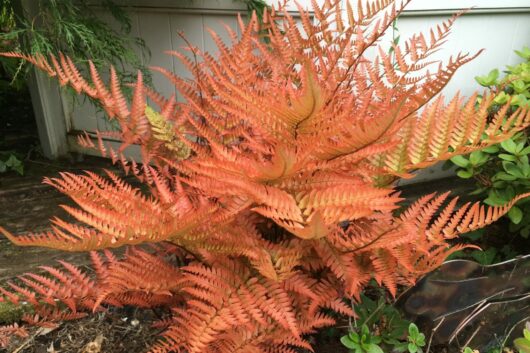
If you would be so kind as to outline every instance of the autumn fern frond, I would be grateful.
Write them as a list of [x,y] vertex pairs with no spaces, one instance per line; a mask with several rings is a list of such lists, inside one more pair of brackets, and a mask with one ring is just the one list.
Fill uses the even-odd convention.
[[24,327],[20,327],[17,323],[13,324],[4,326],[0,326],[0,348],[6,348],[9,343],[11,338],[16,337],[24,338],[29,336],[29,334],[25,328]]
[[[441,160],[446,160],[456,155],[465,154],[482,149],[505,139],[512,134],[526,127],[530,121],[530,112],[520,109],[508,115],[506,108],[500,113],[491,124],[487,124],[488,108],[494,99],[494,94],[484,94],[478,106],[476,93],[464,104],[463,99],[458,95],[445,107],[442,96],[438,97],[436,101],[425,108],[416,123],[412,120],[398,133],[401,138],[401,142],[395,150],[385,155],[386,164],[390,171],[400,173],[406,173],[413,170],[429,166]],[[487,137],[483,138],[484,133]]]

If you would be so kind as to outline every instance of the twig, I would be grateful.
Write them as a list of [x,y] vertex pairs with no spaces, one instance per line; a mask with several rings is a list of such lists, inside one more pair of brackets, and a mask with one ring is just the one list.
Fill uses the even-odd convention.
[[[352,317],[350,317],[348,318],[349,328],[350,331],[354,331],[354,328],[357,329],[357,323],[355,315],[353,317],[354,322],[352,326]],[[355,303],[352,297],[350,300],[350,304],[353,312],[355,313]]]
[[433,337],[438,328],[439,328],[444,321],[445,319],[445,317],[443,317],[440,321],[432,330],[430,335],[429,340],[426,351],[426,353],[429,353],[431,346]]
[[480,330],[483,327],[481,326],[477,327],[476,329],[466,342],[464,345],[464,347],[467,347],[472,340]]

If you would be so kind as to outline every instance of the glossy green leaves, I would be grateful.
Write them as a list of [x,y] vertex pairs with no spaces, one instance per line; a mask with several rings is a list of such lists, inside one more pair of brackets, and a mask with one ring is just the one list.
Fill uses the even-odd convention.
[[378,336],[372,336],[367,326],[363,325],[359,333],[353,331],[346,335],[341,338],[341,343],[346,347],[353,353],[385,353],[379,345],[381,342],[381,338]]
[[476,76],[475,79],[479,84],[485,87],[489,87],[497,84],[497,80],[499,76],[499,69],[495,69],[490,71],[488,75],[482,76]]
[[530,353],[530,332],[528,329],[524,329],[523,333],[525,337],[518,338],[514,340],[514,344],[516,349],[521,353]]

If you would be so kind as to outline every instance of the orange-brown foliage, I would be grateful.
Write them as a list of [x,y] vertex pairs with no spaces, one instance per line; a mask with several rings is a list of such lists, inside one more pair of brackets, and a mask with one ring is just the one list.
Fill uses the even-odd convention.
[[[190,47],[196,61],[178,52],[168,52],[185,63],[195,78],[188,80],[157,67],[176,87],[184,102],[162,96],[144,85],[139,74],[130,106],[126,101],[113,68],[108,86],[90,64],[91,82],[86,81],[68,57],[28,57],[18,53],[3,54],[26,59],[64,84],[101,102],[109,117],[121,125],[120,133],[100,133],[97,143],[103,155],[108,155],[149,187],[148,196],[110,172],[107,179],[92,173],[83,175],[63,174],[61,178],[45,180],[76,201],[78,208],[63,206],[78,222],[52,219],[52,231],[16,237],[1,229],[10,240],[21,246],[42,246],[73,251],[105,250],[105,257],[93,251],[94,279],[66,262],[63,269],[43,268],[48,275],[27,274],[1,291],[6,299],[16,303],[23,299],[33,305],[39,318],[63,319],[87,310],[100,310],[105,305],[171,306],[173,315],[163,336],[152,352],[224,353],[294,352],[293,347],[311,348],[304,335],[335,322],[324,308],[348,315],[354,315],[344,298],[357,298],[371,277],[395,294],[397,286],[412,284],[417,277],[439,265],[457,247],[449,248],[447,240],[490,223],[506,213],[510,206],[486,208],[476,203],[457,207],[456,198],[445,204],[448,194],[425,196],[395,217],[401,199],[392,182],[437,162],[499,142],[530,124],[530,114],[521,109],[508,116],[505,107],[489,124],[487,108],[494,97],[486,92],[477,106],[475,95],[466,101],[458,95],[447,104],[438,94],[459,67],[475,56],[461,53],[446,63],[429,62],[429,57],[445,40],[457,15],[433,29],[428,35],[415,35],[388,55],[377,42],[402,9],[389,0],[378,0],[366,7],[340,9],[340,1],[328,0],[321,6],[313,4],[314,16],[300,8],[299,20],[281,7],[265,13],[262,25],[253,16],[247,24],[240,20],[240,36],[227,27],[232,42],[226,46],[215,32],[210,33],[220,49],[217,57]],[[131,144],[140,145],[143,163],[129,162],[122,152]],[[114,134],[124,141],[120,151],[105,146],[104,137]],[[131,244],[125,258],[117,258],[108,249]],[[97,147],[87,134],[79,139],[84,146]],[[368,48],[376,48],[379,54],[371,59],[365,55]],[[157,106],[147,107],[147,96]],[[142,243],[160,243],[147,248]]]

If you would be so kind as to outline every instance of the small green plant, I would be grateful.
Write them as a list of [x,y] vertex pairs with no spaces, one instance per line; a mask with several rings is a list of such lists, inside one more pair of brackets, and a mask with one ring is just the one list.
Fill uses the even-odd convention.
[[0,152],[0,173],[4,173],[8,171],[14,171],[21,175],[25,174],[24,173],[24,166],[23,162],[19,159],[17,157],[14,153],[5,153],[1,151]]
[[463,353],[479,353],[479,351],[477,350],[473,350],[473,349],[469,347],[465,347],[462,352]]
[[358,318],[356,323],[356,327],[366,325],[371,328],[377,328],[378,334],[381,338],[383,343],[390,346],[397,344],[405,335],[408,326],[410,322],[402,317],[399,311],[390,303],[386,299],[384,290],[377,288],[378,292],[377,299],[372,299],[363,293],[361,295],[361,300],[359,304],[355,305],[355,311]]
[[[515,195],[530,190],[530,166],[529,162],[530,150],[530,144],[527,131],[524,131],[497,145],[491,146],[480,151],[475,151],[465,156],[456,156],[451,158],[451,162],[458,167],[457,174],[460,178],[467,179],[473,178],[476,182],[477,188],[472,194],[484,196],[486,205],[503,205]],[[498,111],[509,103],[509,110],[514,111],[519,108],[530,107],[530,49],[526,47],[515,53],[526,61],[514,66],[507,66],[505,78],[500,79],[500,73],[498,69],[494,69],[484,76],[476,76],[476,81],[481,85],[489,88],[496,94],[489,109],[490,118],[493,118]],[[530,217],[524,217],[525,214],[530,214],[530,204],[526,201],[520,201],[507,215],[511,222],[509,230],[526,238],[530,237]]]
[[375,351],[381,349],[385,352],[399,352],[422,353],[422,349],[425,345],[425,336],[421,333],[416,325],[403,318],[397,309],[385,299],[385,295],[384,291],[376,287],[378,291],[377,295],[377,299],[372,299],[364,293],[361,294],[361,300],[354,308],[357,318],[349,334],[342,337],[341,340],[342,344],[356,353]]
[[412,322],[409,326],[408,331],[408,335],[407,339],[408,339],[407,349],[409,353],[422,353],[423,351],[422,347],[424,347],[426,343],[425,340],[425,335],[419,331],[418,327],[413,323]]
[[[457,175],[462,178],[475,178],[477,187],[473,194],[486,196],[484,202],[489,205],[503,205],[515,195],[530,190],[530,144],[526,133],[520,133],[496,146],[491,147],[481,151],[474,152],[467,156],[461,156],[450,159],[454,164],[458,166]],[[530,204],[526,201],[521,201],[514,206],[507,215],[511,222],[510,231],[519,233],[526,239],[530,234],[530,217],[522,217],[530,211]]]
[[500,73],[498,69],[491,70],[487,75],[475,77],[475,80],[481,85],[497,92],[491,109],[494,111],[498,110],[503,105],[509,102],[514,108],[523,107],[528,107],[530,104],[530,80],[530,48],[525,47],[520,51],[516,50],[515,53],[526,61],[513,66],[507,66],[505,78],[499,80]]
[[479,84],[485,87],[487,87],[492,86],[497,84],[497,80],[499,76],[499,70],[497,69],[493,69],[487,74],[489,75],[481,76],[476,76],[475,79]]
[[355,331],[351,331],[348,335],[343,336],[341,339],[341,343],[346,347],[350,349],[350,352],[357,353],[384,353],[383,349],[381,348],[380,344],[382,340],[380,336],[372,335],[367,325],[362,325],[359,333]]
[[408,332],[406,340],[393,338],[391,340],[382,338],[384,335],[372,333],[366,324],[360,325],[360,331],[355,329],[350,331],[349,333],[341,338],[341,343],[346,347],[350,349],[350,352],[357,353],[376,353],[388,351],[396,352],[423,353],[423,348],[426,344],[425,339],[425,335],[419,331],[418,327],[414,323],[410,323],[408,327]]
[[514,344],[515,348],[520,352],[518,353],[530,353],[530,332],[529,330],[525,328],[523,332],[523,337],[518,338],[514,340]]

